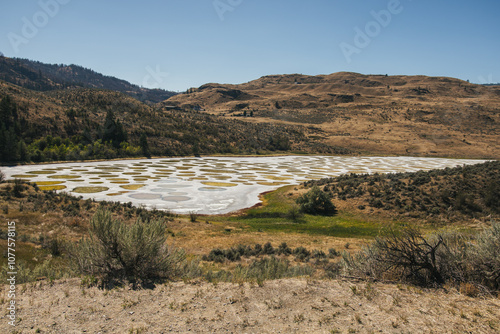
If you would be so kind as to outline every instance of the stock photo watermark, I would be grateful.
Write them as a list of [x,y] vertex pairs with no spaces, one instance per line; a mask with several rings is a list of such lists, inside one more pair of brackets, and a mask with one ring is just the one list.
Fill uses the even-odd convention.
[[243,3],[243,0],[214,0],[213,2],[213,6],[215,10],[221,21],[224,21],[225,19],[224,15],[228,12],[232,12],[239,6]]
[[491,84],[493,84],[493,76],[494,75],[490,74],[486,77],[482,76],[483,75],[478,76],[478,83],[482,85]]
[[167,72],[162,72],[159,65],[158,66],[157,64],[155,69],[151,68],[149,65],[145,68],[148,73],[144,78],[142,84],[143,87],[154,88],[159,88],[159,86],[165,82],[165,78],[169,75]]
[[7,308],[7,313],[8,325],[15,326],[17,308],[16,301],[16,285],[17,277],[16,254],[16,226],[14,221],[10,221],[6,224],[8,225],[7,230],[7,280],[8,291],[7,296],[8,300],[6,310]]
[[352,56],[356,54],[360,54],[362,50],[369,46],[374,39],[379,36],[383,29],[388,27],[392,21],[393,17],[402,13],[404,8],[400,0],[390,0],[387,5],[387,8],[378,11],[372,10],[370,13],[373,19],[367,22],[363,28],[363,29],[358,26],[354,27],[355,36],[354,37],[352,43],[343,42],[339,44],[339,46],[348,64],[352,63]]
[[40,0],[38,3],[40,10],[34,13],[31,18],[25,16],[21,17],[22,25],[20,32],[21,33],[9,32],[7,36],[13,50],[16,54],[19,53],[21,45],[27,45],[30,41],[36,37],[41,29],[48,25],[51,19],[55,17],[60,12],[61,6],[68,4],[72,0]]

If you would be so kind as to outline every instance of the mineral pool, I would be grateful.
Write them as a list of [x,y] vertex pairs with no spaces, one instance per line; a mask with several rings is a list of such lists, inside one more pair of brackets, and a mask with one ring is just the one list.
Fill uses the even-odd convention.
[[118,161],[65,163],[6,167],[2,169],[8,178],[17,178],[36,183],[43,190],[63,191],[88,199],[130,202],[134,205],[179,213],[222,214],[253,206],[259,202],[259,194],[287,185],[298,184],[307,180],[338,176],[349,173],[388,173],[438,169],[485,162],[484,160],[475,160],[409,157],[346,157],[324,156],[281,156],[279,157],[220,157],[125,160]]

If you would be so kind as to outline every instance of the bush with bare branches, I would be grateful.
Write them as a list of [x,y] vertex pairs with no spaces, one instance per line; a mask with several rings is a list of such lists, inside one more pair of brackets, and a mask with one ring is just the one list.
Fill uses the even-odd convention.
[[344,274],[367,278],[396,280],[409,282],[427,286],[432,285],[440,285],[446,282],[465,283],[471,283],[495,290],[500,289],[500,223],[493,223],[491,228],[487,229],[475,237],[466,236],[456,232],[441,233],[425,237],[417,229],[412,227],[401,230],[391,230],[386,236],[378,238],[370,245],[364,248],[356,254],[343,253],[342,266]]

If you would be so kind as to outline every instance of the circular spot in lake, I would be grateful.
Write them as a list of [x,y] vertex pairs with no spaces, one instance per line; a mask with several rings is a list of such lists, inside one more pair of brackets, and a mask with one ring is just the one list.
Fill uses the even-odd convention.
[[162,196],[158,194],[146,193],[139,193],[135,194],[132,194],[128,196],[135,199],[144,200],[151,200],[160,199],[161,197]]
[[97,193],[101,192],[106,191],[110,188],[106,187],[99,187],[95,186],[97,187],[77,187],[72,190],[72,192],[79,193]]
[[36,181],[35,183],[39,186],[58,185],[56,184],[59,184],[66,182],[64,181]]
[[47,177],[49,178],[56,179],[76,179],[82,177],[78,175],[51,175]]
[[172,196],[182,196],[189,195],[189,193],[183,192],[169,192],[169,195]]
[[55,174],[56,172],[57,171],[46,170],[42,170],[40,171],[29,171],[25,173],[30,174],[34,174],[38,175],[45,174]]
[[62,185],[53,185],[49,186],[39,186],[38,188],[41,190],[47,191],[56,190],[61,190],[66,189],[66,186]]
[[180,184],[158,184],[158,187],[163,188],[171,189],[182,188],[187,188],[192,187],[192,185]]
[[136,190],[141,188],[145,186],[146,185],[140,184],[134,184],[130,185],[124,185],[120,186],[121,188],[129,190]]
[[168,193],[173,189],[163,188],[155,188],[150,190],[153,192],[162,193]]
[[214,176],[213,178],[217,180],[227,180],[232,178],[232,176]]
[[191,200],[191,198],[187,196],[165,196],[162,198],[164,201],[173,202],[180,202],[187,201]]
[[197,190],[201,191],[225,191],[228,189],[217,187],[202,187]]
[[265,178],[268,179],[272,180],[276,180],[280,181],[293,179],[292,177],[280,176],[274,176],[266,175]]
[[157,182],[160,183],[176,183],[181,180],[177,178],[166,178],[168,179],[163,179]]
[[217,182],[203,182],[201,183],[208,186],[219,187],[233,187],[238,185],[233,183]]

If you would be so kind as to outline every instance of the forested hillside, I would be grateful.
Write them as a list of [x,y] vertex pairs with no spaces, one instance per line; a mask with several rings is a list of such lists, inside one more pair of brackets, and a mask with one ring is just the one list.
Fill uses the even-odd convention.
[[25,88],[40,91],[46,91],[78,87],[91,88],[106,89],[124,93],[141,101],[149,103],[158,103],[176,94],[176,93],[160,89],[153,89],[143,88],[123,80],[101,74],[94,71],[77,65],[51,64],[46,64],[41,62],[28,60],[29,59],[9,58],[0,56],[0,80],[15,84]]

